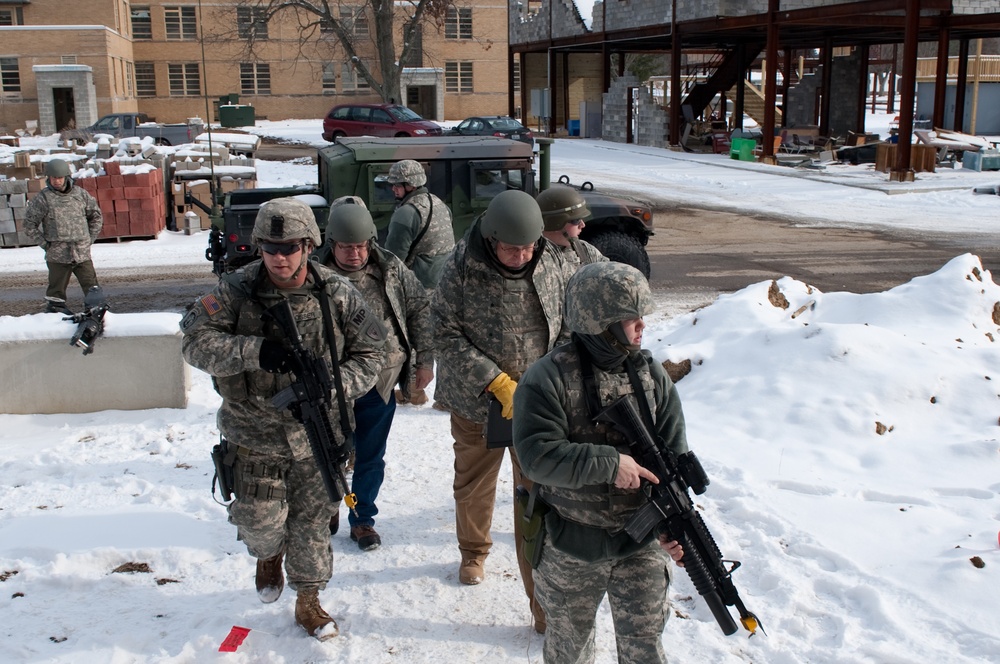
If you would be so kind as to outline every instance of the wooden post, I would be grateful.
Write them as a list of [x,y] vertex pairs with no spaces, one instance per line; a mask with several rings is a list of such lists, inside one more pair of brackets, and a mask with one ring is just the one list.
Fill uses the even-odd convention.
[[958,69],[956,83],[955,110],[952,130],[959,132],[964,132],[964,124],[966,93],[968,74],[969,42],[967,38],[959,39]]
[[903,57],[903,69],[901,85],[901,102],[898,140],[895,166],[890,170],[889,177],[890,181],[905,182],[914,181],[914,172],[910,165],[916,80],[916,72],[920,10],[921,0],[906,0],[906,10]]

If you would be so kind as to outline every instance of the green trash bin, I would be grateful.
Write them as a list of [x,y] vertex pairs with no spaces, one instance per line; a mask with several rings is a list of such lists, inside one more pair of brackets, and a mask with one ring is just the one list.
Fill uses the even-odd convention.
[[219,107],[219,122],[222,127],[234,127],[255,126],[255,116],[254,107],[249,105],[223,105]]
[[731,148],[730,155],[731,159],[743,161],[755,161],[754,152],[756,145],[755,139],[739,138],[734,138],[731,142]]

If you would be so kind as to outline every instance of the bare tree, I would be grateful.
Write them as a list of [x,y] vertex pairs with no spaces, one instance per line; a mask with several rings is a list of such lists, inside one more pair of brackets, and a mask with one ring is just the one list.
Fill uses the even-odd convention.
[[[234,4],[238,12],[243,11],[251,23],[239,31],[248,55],[254,55],[256,43],[254,25],[265,25],[273,19],[286,19],[289,15],[297,22],[300,48],[333,37],[356,72],[385,101],[401,101],[401,72],[415,48],[419,47],[419,30],[423,24],[431,22],[439,26],[444,22],[449,8],[453,6],[452,0],[408,0],[398,3],[393,0],[238,0]],[[401,21],[402,47],[396,57],[396,22]],[[360,21],[368,22],[369,16],[374,30],[364,31],[355,29]]]

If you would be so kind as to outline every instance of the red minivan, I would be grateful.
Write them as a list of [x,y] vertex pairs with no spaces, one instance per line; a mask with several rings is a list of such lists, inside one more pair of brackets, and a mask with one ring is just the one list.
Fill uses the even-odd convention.
[[388,104],[344,104],[333,107],[323,120],[323,140],[332,141],[341,136],[367,136],[390,137],[427,136],[443,134],[441,127],[433,122],[425,120],[411,110],[403,106]]

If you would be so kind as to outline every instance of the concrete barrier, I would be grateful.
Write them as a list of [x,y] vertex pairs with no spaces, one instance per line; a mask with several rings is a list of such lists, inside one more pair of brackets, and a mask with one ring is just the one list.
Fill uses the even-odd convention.
[[180,315],[165,313],[141,314],[120,314],[108,313],[105,318],[105,333],[96,340],[93,353],[85,356],[80,348],[70,345],[69,341],[77,327],[57,314],[41,314],[19,317],[0,317],[0,412],[10,414],[82,413],[109,410],[140,410],[154,408],[186,408],[190,382],[190,369],[181,356],[181,335],[178,329]]

